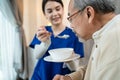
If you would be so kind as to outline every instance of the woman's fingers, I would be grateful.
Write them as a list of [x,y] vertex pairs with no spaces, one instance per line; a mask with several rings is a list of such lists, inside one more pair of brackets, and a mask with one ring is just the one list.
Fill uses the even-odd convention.
[[37,33],[37,37],[48,34],[48,32],[46,31],[38,31]]
[[48,40],[50,36],[51,35],[45,34],[47,35],[43,35],[37,38],[41,39],[40,40],[44,42]]
[[45,27],[44,26],[40,26],[42,27],[39,27],[36,34],[37,34],[37,38],[41,41],[44,42],[48,40],[48,39],[51,35],[51,33],[47,31]]
[[50,38],[51,33],[47,31],[38,31],[37,34],[37,38],[41,41],[46,42],[44,41],[48,40],[49,36]]

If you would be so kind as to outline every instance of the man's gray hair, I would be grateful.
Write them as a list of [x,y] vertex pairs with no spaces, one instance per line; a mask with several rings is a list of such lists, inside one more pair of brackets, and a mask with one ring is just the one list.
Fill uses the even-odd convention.
[[83,10],[87,7],[85,6],[90,6],[94,8],[95,12],[100,13],[105,13],[114,12],[115,10],[114,0],[74,0],[74,8],[76,8],[80,10]]

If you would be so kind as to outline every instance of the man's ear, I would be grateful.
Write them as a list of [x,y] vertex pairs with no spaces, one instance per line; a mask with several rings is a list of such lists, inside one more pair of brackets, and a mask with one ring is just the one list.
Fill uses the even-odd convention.
[[88,12],[87,13],[88,18],[92,15],[90,14],[92,13]]
[[93,20],[95,15],[95,11],[94,11],[93,7],[89,6],[86,7],[86,12],[88,19],[88,20],[90,24]]

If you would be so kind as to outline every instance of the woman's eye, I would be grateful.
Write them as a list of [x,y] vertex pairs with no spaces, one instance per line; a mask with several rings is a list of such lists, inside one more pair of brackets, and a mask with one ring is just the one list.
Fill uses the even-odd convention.
[[60,6],[57,6],[56,9],[56,11],[60,11],[61,7],[60,9]]
[[46,12],[51,13],[52,13],[52,10],[49,10]]
[[56,11],[60,11],[60,9],[56,9]]

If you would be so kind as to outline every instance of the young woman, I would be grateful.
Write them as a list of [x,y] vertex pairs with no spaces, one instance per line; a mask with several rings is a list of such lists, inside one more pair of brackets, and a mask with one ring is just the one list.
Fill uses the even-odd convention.
[[75,53],[79,54],[82,58],[84,55],[83,48],[83,44],[79,42],[78,38],[76,36],[72,30],[68,27],[66,26],[62,23],[64,12],[64,6],[62,0],[43,0],[42,5],[42,10],[46,18],[51,22],[52,26],[41,26],[38,30],[33,40],[30,45],[31,48],[34,48],[34,53],[37,54],[38,63],[37,64],[34,70],[33,77],[32,75],[32,80],[52,80],[53,77],[57,74],[67,74],[71,72],[67,67],[63,65],[65,63],[61,62],[57,63],[58,62],[50,62],[44,61],[44,57],[48,56],[49,55],[48,50],[58,48],[73,48]]

